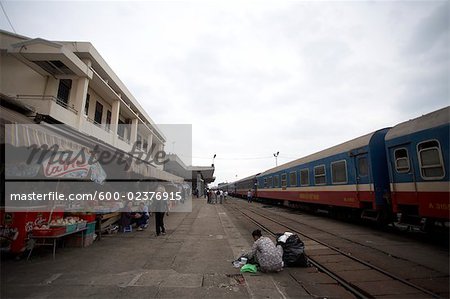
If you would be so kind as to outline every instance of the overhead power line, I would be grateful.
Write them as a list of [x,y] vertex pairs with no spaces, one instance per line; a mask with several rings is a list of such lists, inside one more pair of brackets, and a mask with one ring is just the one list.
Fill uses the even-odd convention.
[[4,7],[2,2],[0,0],[0,5],[4,14],[5,15],[8,22],[14,32],[14,33],[18,34],[17,33],[13,25],[12,24],[11,20],[10,20],[8,15]]
[[[259,157],[228,157],[222,158],[224,157],[218,157],[214,159],[216,160],[256,160],[269,159],[273,159],[273,156],[261,156]],[[190,158],[197,159],[209,160],[212,158],[208,157],[203,157],[193,156]],[[289,157],[280,155],[279,158],[286,159],[290,159],[295,160],[293,159],[297,159],[300,157]],[[185,155],[181,155],[179,156],[183,156]]]

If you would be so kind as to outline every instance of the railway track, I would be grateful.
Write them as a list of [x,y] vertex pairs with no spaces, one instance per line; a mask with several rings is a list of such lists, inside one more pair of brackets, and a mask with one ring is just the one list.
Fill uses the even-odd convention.
[[412,262],[412,261],[397,255],[391,252],[386,251],[380,248],[376,248],[365,243],[356,241],[353,239],[322,229],[316,226],[310,224],[305,221],[300,221],[293,216],[299,216],[294,214],[288,214],[271,210],[271,214],[276,214],[276,216],[282,217],[286,220],[302,226],[303,227],[307,227],[311,230],[317,231],[319,233],[325,233],[329,235],[356,245],[359,246],[365,247],[371,250],[380,252],[381,253],[392,258],[405,261]]
[[[357,298],[375,298],[384,295],[380,287],[384,286],[390,290],[385,292],[391,295],[426,298],[441,298],[440,295],[411,282],[401,277],[365,261],[324,242],[305,233],[292,226],[252,209],[248,208],[236,207],[236,204],[232,204],[233,209],[237,211],[252,222],[270,234],[274,236],[276,232],[290,231],[299,235],[306,244],[318,244],[324,248],[331,250],[336,255],[331,262],[321,262],[310,256],[308,258],[309,262],[315,267],[329,276]],[[348,275],[344,275],[342,269],[336,268],[336,265],[345,265],[345,270],[354,269],[365,270],[366,276],[377,276],[377,281],[370,283],[366,283],[358,276],[353,277]]]

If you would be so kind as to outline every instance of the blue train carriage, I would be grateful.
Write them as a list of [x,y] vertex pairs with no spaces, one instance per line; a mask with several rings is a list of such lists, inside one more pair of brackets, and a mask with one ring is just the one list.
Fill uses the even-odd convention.
[[256,176],[259,174],[255,174],[242,179],[235,182],[235,196],[237,196],[243,198],[247,198],[247,194],[249,190],[251,190],[254,198],[255,197],[257,196],[257,183]]
[[389,185],[384,138],[389,129],[385,128],[319,152],[271,169],[264,172],[257,176],[258,184],[258,197],[278,201],[282,201],[285,205],[302,207],[315,210],[325,210],[335,212],[346,217],[353,215],[378,221],[385,220],[389,213]]
[[389,170],[393,211],[398,217],[398,222],[422,226],[423,229],[435,225],[448,227],[449,221],[449,200],[450,196],[449,189],[449,156],[449,138],[450,132],[449,128],[450,106],[405,122],[397,125],[391,129],[385,138],[387,155],[389,162]]
[[221,189],[225,192],[226,191],[229,195],[233,195],[235,191],[235,183],[233,182],[231,183],[227,183],[222,186],[221,185]]

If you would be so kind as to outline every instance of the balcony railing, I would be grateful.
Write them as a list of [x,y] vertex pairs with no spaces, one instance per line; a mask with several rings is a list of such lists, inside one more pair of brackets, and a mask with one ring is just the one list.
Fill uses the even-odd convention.
[[130,144],[130,140],[129,140],[122,136],[118,134],[117,136],[119,137],[117,138],[127,143],[128,144]]
[[78,114],[78,110],[74,109],[73,105],[68,105],[65,101],[54,96],[48,95],[17,95],[17,100],[24,100],[29,101],[27,100],[46,101],[51,101],[56,103],[66,109],[74,113],[74,114]]
[[107,132],[109,133],[112,132],[111,128],[111,124],[103,124],[99,123],[93,119],[92,119],[88,117],[86,117],[86,120],[91,123],[92,123],[97,126],[101,128]]

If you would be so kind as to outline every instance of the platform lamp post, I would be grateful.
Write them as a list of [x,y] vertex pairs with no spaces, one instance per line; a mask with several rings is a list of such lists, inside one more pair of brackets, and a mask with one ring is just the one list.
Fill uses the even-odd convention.
[[212,167],[214,167],[214,159],[216,158],[216,154],[214,154],[212,162]]
[[279,155],[279,151],[276,152],[278,153],[274,153],[273,156],[275,157],[276,165],[277,167],[277,158]]

